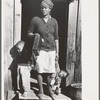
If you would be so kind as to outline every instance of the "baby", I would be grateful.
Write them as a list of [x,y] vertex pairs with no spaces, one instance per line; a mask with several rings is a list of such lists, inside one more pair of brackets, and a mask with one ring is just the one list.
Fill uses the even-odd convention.
[[61,93],[61,89],[60,86],[62,78],[64,78],[68,76],[68,75],[67,71],[62,70],[58,73],[57,73],[56,77],[51,77],[51,83],[50,84],[52,88],[52,91],[57,95]]
[[52,91],[57,95],[59,95],[61,93],[61,89],[60,86],[62,78],[66,78],[68,76],[68,72],[63,70],[60,70],[58,62],[58,60],[56,60],[56,65],[55,63],[56,69],[56,74],[53,74],[51,77],[50,86],[52,87]]

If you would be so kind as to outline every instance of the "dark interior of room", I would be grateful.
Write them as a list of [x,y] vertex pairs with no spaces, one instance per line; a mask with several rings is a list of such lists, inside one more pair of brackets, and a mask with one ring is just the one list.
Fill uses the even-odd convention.
[[[54,6],[51,12],[52,17],[56,18],[58,22],[59,30],[59,60],[60,68],[64,70],[66,69],[66,45],[67,45],[66,43],[67,39],[66,41],[67,32],[66,30],[67,28],[67,24],[66,20],[67,18],[67,14],[68,10],[67,12],[66,7],[67,4],[62,2],[54,2]],[[40,11],[40,7],[39,9],[41,1],[42,0],[22,0],[22,36],[21,34],[22,38],[21,36],[22,40],[24,40],[26,42],[27,46],[26,46],[28,50],[29,53],[27,57],[29,56],[30,58],[31,53],[31,49],[32,43],[27,37],[27,31],[29,26],[30,20],[31,22],[32,17],[36,16],[40,16],[41,12]]]
[[[59,34],[59,61],[60,69],[62,70],[66,70],[66,59],[67,43],[67,30],[68,24],[67,26],[68,22],[68,5],[67,3],[54,1],[53,4],[54,2],[54,6],[51,12],[51,16],[55,18],[58,22]],[[28,53],[26,57],[23,58],[29,60],[31,55],[32,42],[34,41],[30,41],[27,37],[27,32],[29,25],[29,24],[31,20],[34,16],[40,16],[41,12],[40,11],[40,6],[41,0],[22,0],[22,28],[21,28],[22,30],[21,39],[25,41],[26,42],[26,46]],[[62,90],[66,89],[65,88],[65,82],[66,84],[65,80],[66,81],[64,78],[61,84],[61,88],[63,88]]]

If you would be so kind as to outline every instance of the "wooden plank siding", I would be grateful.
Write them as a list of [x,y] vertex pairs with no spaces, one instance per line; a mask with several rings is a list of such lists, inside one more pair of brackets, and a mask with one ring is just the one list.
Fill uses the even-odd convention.
[[82,35],[81,28],[81,4],[80,0],[79,0],[78,5],[78,14],[77,18],[78,16],[77,21],[77,26],[76,30],[77,28],[76,33],[76,48],[75,46],[76,50],[76,62],[75,69],[75,73],[74,78],[76,79],[74,79],[76,83],[82,82],[82,70],[81,66],[82,68],[81,63],[81,46],[82,48],[81,43],[81,33]]
[[21,40],[21,19],[22,9],[21,11],[22,5],[20,0],[15,0],[14,5],[15,6],[14,9],[14,44],[15,44],[19,41]]
[[[11,66],[13,59],[12,59],[10,54],[10,50],[14,45],[14,44],[20,40],[21,38],[21,31],[20,33],[21,29],[21,17],[19,18],[16,16],[18,15],[14,16],[16,15],[14,14],[19,14],[21,11],[21,9],[19,9],[19,12],[16,10],[17,11],[16,13],[15,10],[16,8],[17,10],[19,6],[18,4],[18,0],[3,0],[3,19],[2,17],[3,21],[3,32],[2,30],[3,40],[2,38],[3,42],[3,45],[4,51],[2,51],[4,55],[3,66],[2,65],[3,70],[2,74],[3,72],[4,86],[4,100],[6,100],[7,92],[8,90],[12,90],[13,89],[12,85],[11,72],[9,69]],[[16,1],[18,6],[15,8],[15,4],[14,6],[15,2]]]
[[[76,2],[76,0],[72,2],[69,4],[69,10],[68,25],[68,30],[67,45],[67,49],[66,64],[66,70],[68,70],[69,74],[69,75],[66,79],[66,86],[70,85],[75,82],[75,80],[80,76],[76,76],[79,74],[75,74],[77,73],[75,72],[80,73],[80,69],[78,68],[81,68],[81,64],[79,62],[80,57],[79,53],[80,55],[80,50],[79,51],[77,50],[76,52],[76,48],[80,49],[80,45],[81,46],[80,42],[80,38],[81,34],[79,30],[80,30],[80,25],[79,22],[80,21],[78,17],[79,16],[78,11],[79,7],[78,9],[78,0]],[[76,67],[76,63],[77,65],[77,70]],[[76,22],[78,21],[78,23]],[[78,24],[79,24],[78,26],[77,24]]]
[[4,73],[3,71],[4,76],[3,74],[4,78],[4,88],[5,92],[4,90],[5,97],[4,95],[5,98],[3,99],[6,99],[7,90],[11,89],[12,87],[11,80],[12,82],[11,78],[11,74],[9,70],[8,70],[11,63],[12,59],[9,53],[10,50],[13,45],[13,6],[14,8],[13,4],[13,0],[5,0],[3,1],[4,5],[3,8],[4,6],[3,10],[4,14],[3,12],[3,34],[2,32],[3,37],[3,41],[4,51],[3,50],[4,56],[4,63],[3,61],[4,65],[5,66],[2,66]]

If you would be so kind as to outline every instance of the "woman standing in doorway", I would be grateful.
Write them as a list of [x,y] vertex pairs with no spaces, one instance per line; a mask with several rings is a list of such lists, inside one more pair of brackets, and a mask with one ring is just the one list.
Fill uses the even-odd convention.
[[59,51],[58,48],[59,50],[58,44],[59,46],[58,40],[59,36],[58,38],[58,24],[55,18],[51,17],[51,11],[54,5],[52,1],[50,0],[44,0],[41,2],[40,9],[41,7],[41,12],[42,16],[41,17],[37,17],[37,16],[32,18],[28,31],[28,37],[31,39],[33,39],[35,35],[35,33],[38,33],[41,37],[41,47],[39,51],[39,55],[37,55],[36,64],[37,62],[38,67],[36,69],[38,73],[37,77],[38,77],[39,91],[38,95],[40,99],[41,98],[43,97],[44,90],[43,92],[42,77],[43,79],[42,74],[45,73],[47,74],[48,85],[50,97],[54,100],[54,97],[49,83],[49,79],[51,75],[55,73],[55,60],[56,56],[58,58]]

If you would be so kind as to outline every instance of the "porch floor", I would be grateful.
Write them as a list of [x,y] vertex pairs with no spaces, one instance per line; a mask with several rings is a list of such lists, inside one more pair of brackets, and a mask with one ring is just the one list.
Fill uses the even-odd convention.
[[[28,93],[27,96],[23,97],[21,93],[19,93],[15,94],[14,91],[10,90],[8,91],[7,100],[40,100],[37,96],[36,94],[38,93],[38,86],[37,88],[38,84],[37,86],[37,80],[33,78],[31,78],[31,84],[32,82],[31,87],[32,85],[31,89],[31,92]],[[53,95],[55,96],[55,100],[72,100],[70,98],[65,95],[61,93],[62,94],[57,95]],[[45,92],[42,100],[52,100]],[[44,84],[44,88],[46,91],[46,89],[45,85],[47,84],[43,83]]]

